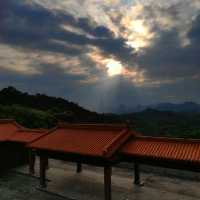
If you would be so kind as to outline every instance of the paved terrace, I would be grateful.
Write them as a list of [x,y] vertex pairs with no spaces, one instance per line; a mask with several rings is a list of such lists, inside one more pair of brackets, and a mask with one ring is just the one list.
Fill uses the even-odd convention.
[[[83,167],[84,171],[80,174],[76,174],[76,165],[75,165],[61,161],[50,160],[50,168],[47,173],[47,177],[49,180],[47,189],[42,191],[38,190],[39,183],[37,178],[28,175],[28,167],[26,166],[18,168],[7,174],[1,175],[0,182],[0,188],[1,200],[64,200],[100,200],[104,199],[103,184],[104,186],[102,169],[85,165]],[[195,173],[191,175],[192,179],[183,179],[172,177],[174,178],[156,175],[152,173],[142,173],[142,182],[144,182],[144,186],[140,187],[140,186],[133,185],[132,170],[125,169],[113,168],[112,184],[113,198],[115,200],[160,200],[162,197],[162,200],[200,200],[200,182],[194,179]],[[36,176],[39,175],[38,162],[36,168]]]

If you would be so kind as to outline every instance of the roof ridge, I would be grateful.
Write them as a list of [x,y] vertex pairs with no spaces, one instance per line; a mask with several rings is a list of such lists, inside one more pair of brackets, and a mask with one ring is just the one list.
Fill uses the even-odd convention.
[[120,134],[115,137],[112,141],[103,148],[103,156],[107,157],[105,158],[110,158],[120,147],[121,146],[129,139],[132,135],[130,131],[130,129],[126,128],[127,129],[123,129]]
[[18,130],[14,130],[13,132],[9,134],[5,133],[6,135],[6,139],[3,140],[5,141],[9,141],[11,137],[12,138],[16,133],[16,132],[22,129],[24,129],[24,127],[19,124],[13,119],[0,119],[0,125],[3,124],[10,124],[15,125],[16,128],[18,128]]
[[22,129],[26,127],[24,127],[18,123],[17,123],[15,119],[0,119],[0,124],[9,123],[11,123],[15,125],[19,128]]
[[16,132],[23,132],[27,131],[28,132],[32,132],[45,133],[49,131],[49,130],[35,129],[23,128],[21,129],[20,129]]
[[45,134],[41,136],[32,141],[28,144],[27,143],[26,147],[31,148],[31,144],[37,141],[43,137],[44,137],[50,134],[55,131],[58,127],[57,126],[51,129],[45,133],[43,133]]
[[59,123],[58,126],[58,128],[71,128],[69,127],[79,129],[79,128],[84,129],[90,129],[90,128],[94,129],[94,128],[98,130],[99,128],[100,130],[102,129],[106,130],[104,129],[106,128],[110,130],[111,129],[115,130],[115,129],[119,130],[118,129],[126,128],[127,126],[127,125],[123,123],[124,124],[100,124],[96,123],[92,124],[93,123],[89,124],[85,124],[83,123],[75,124],[63,123]]

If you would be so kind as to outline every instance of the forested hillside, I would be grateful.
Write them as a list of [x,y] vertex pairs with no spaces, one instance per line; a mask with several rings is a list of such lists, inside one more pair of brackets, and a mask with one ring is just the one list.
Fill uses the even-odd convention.
[[49,111],[55,113],[61,113],[65,111],[69,111],[73,113],[76,113],[80,115],[91,114],[95,114],[81,107],[77,104],[68,101],[62,98],[51,97],[43,94],[29,95],[31,94],[21,92],[13,87],[8,87],[0,91],[0,104],[3,105],[11,105],[16,104],[14,105],[19,105],[45,111]]
[[123,115],[123,118],[132,121],[133,126],[139,131],[146,135],[155,136],[170,136],[175,137],[196,138],[200,138],[200,113],[192,113],[184,112],[180,113],[165,111],[159,111],[152,109],[148,109],[146,110],[141,112]]
[[55,126],[58,120],[69,122],[110,122],[114,121],[118,122],[119,117],[115,115],[103,114],[99,114],[95,112],[88,111],[77,104],[72,102],[67,101],[67,100],[62,98],[52,97],[42,94],[31,95],[27,93],[22,92],[13,87],[9,87],[1,90],[0,93],[0,118],[13,118],[19,123],[27,127],[32,128],[39,128],[37,127],[49,128]]

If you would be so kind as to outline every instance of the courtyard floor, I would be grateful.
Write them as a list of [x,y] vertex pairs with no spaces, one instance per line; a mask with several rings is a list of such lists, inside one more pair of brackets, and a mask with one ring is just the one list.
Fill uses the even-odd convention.
[[[37,171],[35,178],[28,175],[28,167],[26,166],[20,167],[5,173],[0,174],[0,200],[64,200],[62,199],[71,200],[104,200],[103,169],[84,165],[82,174],[76,174],[76,166],[70,163],[51,160],[50,163],[50,168],[47,173],[48,185],[47,189],[43,190],[40,190],[38,176],[38,166],[36,171]],[[142,173],[142,178],[143,186],[137,186],[133,185],[133,175],[131,170],[126,169],[114,168],[112,178],[112,194],[113,200],[191,200],[200,200],[200,182],[192,180],[172,177],[160,176],[153,173]]]

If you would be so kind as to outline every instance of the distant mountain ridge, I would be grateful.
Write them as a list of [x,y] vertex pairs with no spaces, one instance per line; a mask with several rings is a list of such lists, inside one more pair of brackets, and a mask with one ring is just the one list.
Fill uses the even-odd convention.
[[149,105],[143,105],[131,106],[121,105],[117,106],[112,109],[113,113],[123,114],[134,113],[142,112],[146,110],[151,109],[159,111],[163,111],[178,112],[176,113],[183,112],[200,113],[200,104],[198,104],[194,102],[175,103],[170,103],[166,102],[167,103],[161,103]]
[[199,104],[192,102],[186,102],[178,104],[170,103],[162,103],[150,106],[147,107],[150,108],[160,111],[164,111],[181,112],[200,112],[200,104]]

